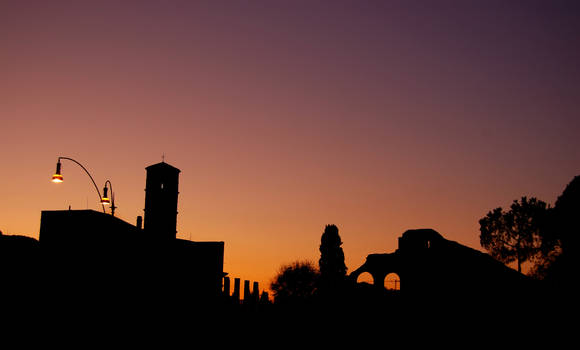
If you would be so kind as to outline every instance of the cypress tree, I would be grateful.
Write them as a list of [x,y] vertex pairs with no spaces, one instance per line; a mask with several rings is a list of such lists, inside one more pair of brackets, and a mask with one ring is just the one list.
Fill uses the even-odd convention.
[[331,289],[335,289],[340,286],[345,279],[347,268],[344,261],[344,254],[341,246],[342,242],[336,225],[326,225],[324,232],[321,238],[320,250],[321,256],[319,262],[321,284],[321,288],[325,290]]

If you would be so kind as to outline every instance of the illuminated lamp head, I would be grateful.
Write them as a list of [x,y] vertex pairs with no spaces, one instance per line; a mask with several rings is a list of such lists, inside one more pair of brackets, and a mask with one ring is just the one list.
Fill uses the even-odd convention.
[[103,197],[101,199],[101,204],[106,205],[110,205],[111,202],[109,198],[108,197],[108,188],[105,186],[103,189]]
[[59,160],[57,163],[56,170],[55,174],[52,176],[52,180],[51,181],[55,183],[62,183],[63,181],[63,177],[61,173],[61,164]]

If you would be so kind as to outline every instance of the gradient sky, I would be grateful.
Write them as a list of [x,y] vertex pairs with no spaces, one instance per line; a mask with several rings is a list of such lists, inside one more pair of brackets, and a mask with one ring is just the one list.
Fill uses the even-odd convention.
[[167,162],[181,169],[178,238],[225,241],[225,270],[233,277],[256,280],[265,288],[280,266],[301,258],[318,262],[320,238],[326,224],[338,225],[349,272],[359,267],[369,253],[395,251],[400,234],[410,228],[434,228],[447,238],[480,250],[478,220],[494,207],[506,205],[526,194],[553,203],[573,177],[580,174],[580,1],[315,1],[1,1],[0,6],[0,123],[3,172],[0,231],[38,237],[41,210],[99,208],[95,189],[80,168],[70,162],[63,161],[64,184],[50,183],[58,155],[75,158],[89,169],[100,187],[109,178],[115,191],[118,217],[132,223],[144,210],[145,167],[160,161],[163,153]]

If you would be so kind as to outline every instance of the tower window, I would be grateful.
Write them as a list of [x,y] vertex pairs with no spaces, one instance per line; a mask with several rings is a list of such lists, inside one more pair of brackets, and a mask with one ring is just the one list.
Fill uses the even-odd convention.
[[164,184],[162,182],[161,184],[161,189],[165,188],[164,187]]

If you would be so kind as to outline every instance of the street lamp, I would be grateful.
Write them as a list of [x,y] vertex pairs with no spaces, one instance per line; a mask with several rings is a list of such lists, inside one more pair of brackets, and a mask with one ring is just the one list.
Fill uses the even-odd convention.
[[105,205],[109,205],[111,204],[111,200],[108,197],[108,189],[105,184],[105,187],[103,189],[103,196],[101,200],[101,204]]
[[101,196],[100,192],[93,178],[88,171],[82,164],[75,160],[71,158],[67,157],[58,157],[56,169],[56,173],[52,176],[52,180],[51,181],[55,183],[62,183],[63,181],[63,177],[61,173],[61,160],[69,160],[75,163],[81,167],[89,177],[91,180],[98,194],[99,198],[99,202],[102,204],[103,212],[106,213],[104,205],[102,201],[104,199]]
[[[112,184],[110,180],[106,180],[105,185],[103,189],[103,196],[101,199],[101,204],[104,205],[111,205],[111,213],[113,217],[114,215],[115,209],[116,209],[114,197],[114,193],[112,188]],[[110,187],[111,193],[111,198],[108,197],[108,190]],[[107,187],[108,183],[109,187]]]
[[52,180],[51,181],[55,183],[59,183],[63,182],[63,177],[61,174],[61,168],[60,157],[59,160],[58,160],[55,174],[52,176]]

